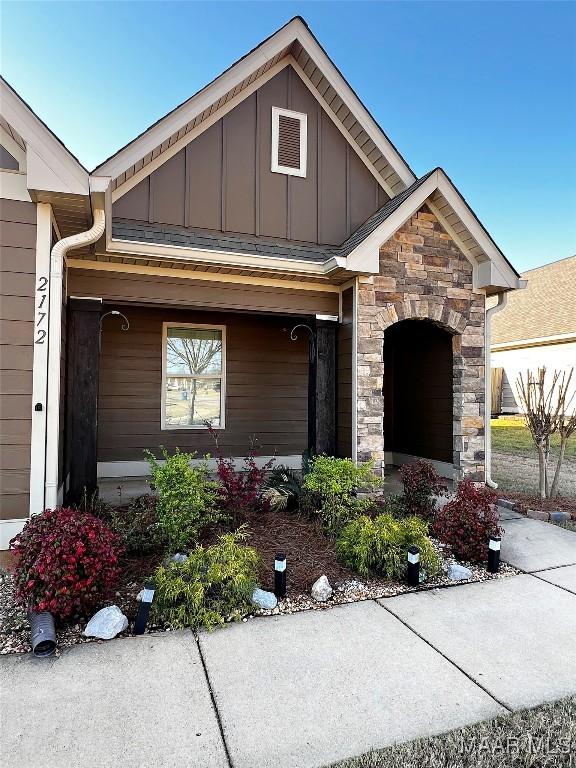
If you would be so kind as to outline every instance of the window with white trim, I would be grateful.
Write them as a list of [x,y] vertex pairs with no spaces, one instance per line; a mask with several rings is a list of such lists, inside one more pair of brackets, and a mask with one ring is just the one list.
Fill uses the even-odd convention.
[[306,177],[307,151],[307,114],[276,107],[272,107],[272,155],[271,168],[272,172],[302,177]]
[[162,429],[203,429],[209,424],[216,428],[224,428],[225,400],[225,326],[212,326],[192,324],[177,324],[163,323],[163,364]]

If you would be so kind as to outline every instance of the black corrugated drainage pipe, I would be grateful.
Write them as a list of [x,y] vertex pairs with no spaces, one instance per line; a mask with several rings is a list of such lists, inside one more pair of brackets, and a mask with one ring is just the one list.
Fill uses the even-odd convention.
[[56,635],[54,621],[52,614],[48,612],[35,612],[31,611],[29,614],[29,619],[31,627],[31,642],[33,654],[37,657],[46,657],[50,656],[55,652],[56,646]]

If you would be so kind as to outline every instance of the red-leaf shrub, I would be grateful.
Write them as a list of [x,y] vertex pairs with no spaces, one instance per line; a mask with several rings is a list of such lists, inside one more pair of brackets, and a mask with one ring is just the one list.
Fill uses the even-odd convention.
[[500,536],[502,531],[498,524],[498,517],[495,503],[497,499],[496,494],[486,487],[476,487],[470,479],[459,482],[456,497],[445,505],[435,516],[432,532],[439,539],[450,546],[457,559],[473,562],[480,562],[487,559],[487,549],[490,536]]
[[403,503],[406,514],[419,516],[425,519],[430,519],[435,511],[434,495],[442,494],[446,489],[445,483],[430,463],[420,459],[413,464],[404,464],[400,470],[400,477],[404,488]]
[[37,611],[50,611],[56,618],[65,619],[78,615],[84,615],[108,597],[118,578],[120,571],[118,560],[121,550],[118,536],[101,520],[92,515],[69,508],[56,508],[34,516],[27,522],[23,530],[9,544],[16,557],[16,600],[27,608]]
[[209,424],[208,428],[214,440],[216,448],[217,474],[220,485],[218,491],[221,510],[231,517],[235,524],[243,523],[252,511],[267,512],[270,506],[268,499],[262,493],[267,475],[275,463],[273,457],[260,468],[257,464],[256,459],[259,454],[255,441],[251,443],[248,453],[244,460],[242,469],[237,471],[234,466],[234,458],[225,458],[220,451],[217,435],[214,429]]

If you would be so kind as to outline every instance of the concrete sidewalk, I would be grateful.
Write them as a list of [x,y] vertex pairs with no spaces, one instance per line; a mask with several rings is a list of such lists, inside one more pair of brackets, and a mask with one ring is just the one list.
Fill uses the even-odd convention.
[[86,768],[190,766],[194,768],[313,768],[398,741],[435,734],[505,712],[576,693],[576,656],[572,649],[576,628],[576,567],[567,563],[576,548],[576,534],[547,524],[515,519],[507,522],[502,552],[529,566],[533,572],[502,579],[283,616],[256,619],[194,638],[188,631],[77,646],[53,661],[14,656],[0,658],[2,703],[0,731],[3,763],[15,768]]

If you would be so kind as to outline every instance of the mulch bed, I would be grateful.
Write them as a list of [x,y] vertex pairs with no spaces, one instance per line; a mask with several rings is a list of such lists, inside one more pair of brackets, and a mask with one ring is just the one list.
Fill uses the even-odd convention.
[[334,542],[325,536],[320,525],[298,514],[282,514],[269,512],[264,514],[254,515],[247,520],[250,534],[248,543],[260,553],[263,563],[260,575],[262,588],[272,590],[274,585],[273,565],[276,553],[283,552],[287,559],[287,582],[288,590],[294,592],[309,592],[313,584],[322,574],[326,575],[332,584],[358,577],[355,572],[343,566],[337,559]]
[[[418,588],[411,588],[407,584],[379,578],[361,579],[358,574],[342,565],[337,559],[334,541],[325,536],[319,524],[298,514],[268,512],[263,514],[254,514],[248,519],[249,535],[247,542],[260,553],[263,563],[260,575],[261,588],[273,590],[273,563],[277,552],[284,552],[287,558],[287,595],[272,612],[255,609],[253,615],[284,614],[307,610],[323,610],[339,604],[396,595],[422,588],[427,589],[465,583],[450,581],[445,573]],[[0,654],[29,652],[30,629],[25,612],[14,603],[12,574],[0,568]],[[116,592],[106,604],[116,604],[129,619],[129,627],[122,635],[130,635],[138,607],[136,598],[146,579],[150,577],[165,557],[163,551],[140,557],[124,557],[122,561],[122,574]],[[59,649],[86,642],[104,642],[93,638],[85,638],[82,634],[86,620],[57,627]],[[327,603],[317,603],[310,596],[311,585],[325,573],[335,592]],[[472,572],[471,581],[480,581],[508,576],[517,572],[504,563],[498,575],[487,574],[485,564],[466,564]],[[211,544],[222,530],[214,529],[206,535],[203,544]],[[455,562],[439,543],[434,544],[446,563]],[[162,631],[163,627],[149,627],[153,631]]]
[[549,512],[558,510],[567,512],[571,514],[572,518],[576,519],[576,498],[571,498],[559,496],[553,499],[542,499],[537,495],[511,491],[505,491],[498,493],[498,497],[516,502],[516,510],[525,514],[529,509]]

